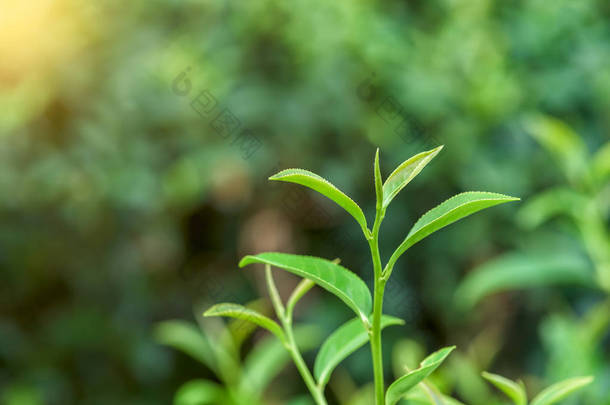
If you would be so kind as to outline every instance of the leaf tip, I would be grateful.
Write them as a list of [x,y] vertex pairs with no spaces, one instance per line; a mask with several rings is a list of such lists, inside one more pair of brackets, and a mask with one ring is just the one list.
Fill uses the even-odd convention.
[[254,262],[254,256],[248,255],[246,256],[245,256],[239,261],[238,265],[241,269],[242,268]]

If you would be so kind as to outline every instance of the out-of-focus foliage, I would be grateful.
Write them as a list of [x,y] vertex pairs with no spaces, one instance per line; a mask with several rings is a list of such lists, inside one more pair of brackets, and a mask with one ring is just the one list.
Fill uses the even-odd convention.
[[[610,7],[605,0],[434,1],[281,1],[137,0],[129,1],[30,0],[1,2],[0,11],[0,272],[0,402],[11,404],[168,404],[179,385],[193,378],[211,378],[198,363],[157,345],[150,334],[156,320],[190,316],[192,304],[229,299],[243,303],[257,295],[261,280],[233,271],[239,256],[265,250],[306,252],[334,259],[339,248],[343,263],[363,276],[370,269],[355,227],[329,204],[289,188],[264,194],[268,174],[288,167],[307,167],[329,178],[359,202],[368,217],[374,208],[369,182],[371,168],[361,163],[376,145],[396,165],[414,152],[445,144],[447,148],[405,195],[397,196],[390,210],[396,224],[412,224],[426,209],[457,191],[473,187],[519,195],[526,203],[539,192],[565,184],[562,169],[569,180],[568,191],[545,197],[556,212],[586,191],[575,186],[582,173],[581,156],[597,175],[584,178],[587,188],[606,183],[610,172],[610,121]],[[597,394],[585,398],[608,398],[608,338],[600,302],[605,293],[571,283],[596,274],[604,255],[599,234],[608,228],[608,216],[578,224],[557,217],[531,233],[514,226],[514,208],[498,209],[432,237],[402,258],[388,288],[386,312],[407,319],[407,326],[432,348],[457,342],[458,396],[464,400],[488,389],[464,377],[486,369],[521,378],[536,390],[546,385],[529,375],[544,375],[547,384],[565,377],[572,365],[579,375],[595,374]],[[467,321],[453,305],[454,291],[463,274],[505,251],[575,257],[590,266],[571,270],[562,285],[499,295],[484,300]],[[215,114],[227,109],[261,141],[259,147],[211,126],[215,117],[195,112],[190,102],[207,89],[217,102]],[[523,119],[539,113],[558,118],[573,131],[551,120],[558,133],[573,132],[576,140],[563,147],[562,135],[532,140]],[[360,366],[370,358],[366,352],[348,360],[356,385],[346,384],[339,369],[329,384],[355,401],[363,398],[355,389],[371,377]],[[324,310],[327,331],[351,315],[315,294],[302,317]],[[406,229],[397,230],[382,241],[382,256],[399,243]],[[525,223],[542,223],[547,217],[523,209]],[[185,82],[173,83],[184,71],[193,88],[183,96]],[[609,190],[602,186],[597,200],[608,205]],[[593,324],[592,332],[579,332],[584,324]],[[551,159],[538,142],[553,150]],[[400,107],[406,120],[394,113]]]

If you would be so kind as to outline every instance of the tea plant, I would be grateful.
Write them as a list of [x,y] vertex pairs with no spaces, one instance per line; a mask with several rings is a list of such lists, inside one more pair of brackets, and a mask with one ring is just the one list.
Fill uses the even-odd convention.
[[[335,367],[358,348],[370,342],[374,377],[375,401],[376,405],[394,405],[436,369],[455,347],[443,348],[425,358],[419,367],[406,373],[391,384],[386,390],[383,371],[382,354],[382,329],[389,326],[402,324],[401,320],[383,314],[383,301],[385,288],[397,261],[409,248],[429,235],[458,220],[483,209],[519,199],[509,196],[488,192],[465,192],[452,197],[426,213],[415,223],[407,235],[384,265],[379,250],[380,228],[388,207],[400,191],[421,172],[424,167],[441,151],[440,147],[420,153],[403,162],[383,182],[380,169],[378,149],[374,161],[374,181],[376,197],[376,210],[374,222],[370,229],[362,209],[349,197],[325,179],[309,171],[300,169],[286,169],[273,176],[269,180],[296,183],[312,189],[329,198],[348,212],[356,221],[369,245],[373,268],[374,282],[372,297],[368,287],[357,275],[334,261],[308,256],[270,252],[246,256],[239,262],[240,268],[254,263],[264,265],[268,289],[279,323],[251,309],[232,303],[218,304],[205,312],[204,316],[225,316],[249,321],[273,333],[288,351],[316,404],[326,405],[325,388]],[[296,343],[293,328],[293,311],[297,303],[315,284],[337,296],[357,316],[333,332],[322,345],[317,355],[312,373],[305,362]],[[276,288],[271,267],[279,268],[292,273],[304,279],[284,304]]]

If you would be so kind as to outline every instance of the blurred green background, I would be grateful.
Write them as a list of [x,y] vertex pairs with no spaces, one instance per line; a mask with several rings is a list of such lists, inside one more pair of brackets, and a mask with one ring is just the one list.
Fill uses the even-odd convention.
[[[592,374],[597,382],[568,404],[610,404],[610,347],[608,298],[610,177],[610,3],[604,0],[533,0],[331,1],[113,0],[90,2],[79,0],[3,0],[0,5],[0,270],[0,402],[7,405],[70,404],[170,404],[177,389],[190,378],[215,378],[208,369],[190,357],[159,344],[152,333],[157,322],[175,318],[193,322],[207,304],[222,301],[247,302],[265,294],[260,272],[236,270],[242,255],[273,250],[336,258],[368,281],[371,271],[366,245],[355,223],[331,203],[295,186],[270,184],[265,179],[279,169],[302,166],[327,178],[360,203],[368,217],[374,214],[372,164],[375,148],[380,146],[383,175],[414,153],[445,143],[443,152],[396,200],[383,227],[382,253],[386,258],[422,213],[459,191],[488,190],[522,197],[523,201],[469,218],[415,246],[398,264],[387,293],[386,312],[406,319],[406,326],[385,332],[388,376],[395,345],[416,345],[430,351],[449,343],[460,348],[442,377],[442,386],[466,403],[488,405],[493,391],[475,377],[484,369],[524,379],[532,392],[563,377]],[[333,297],[316,290],[302,306],[300,316],[329,333],[350,316]],[[369,354],[363,349],[347,360],[330,397],[339,404],[344,391],[372,380]],[[270,388],[267,403],[279,404],[306,392],[290,366]],[[565,194],[548,197],[533,208],[528,203],[547,190],[559,187]],[[488,279],[460,283],[486,262]],[[280,278],[282,292],[295,285],[295,278]]]

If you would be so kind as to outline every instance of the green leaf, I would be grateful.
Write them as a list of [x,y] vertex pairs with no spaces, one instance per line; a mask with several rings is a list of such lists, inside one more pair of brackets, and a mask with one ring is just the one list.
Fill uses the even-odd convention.
[[518,383],[499,375],[486,372],[483,372],[481,376],[487,380],[503,392],[513,401],[515,405],[527,405],[527,396],[522,382],[520,380]]
[[386,393],[386,405],[394,405],[401,399],[414,387],[430,375],[446,358],[455,348],[455,346],[451,346],[439,350],[433,353],[423,360],[419,368],[409,372],[405,375],[401,377],[391,384]]
[[423,169],[442,149],[444,145],[442,145],[434,149],[420,153],[411,157],[400,165],[392,172],[383,185],[383,208],[386,208],[398,193],[414,178],[420,173]]
[[238,304],[228,303],[221,303],[214,306],[207,310],[203,315],[207,317],[217,316],[228,317],[249,321],[268,330],[274,334],[283,342],[285,342],[285,338],[283,330],[276,322],[254,310],[250,309]]
[[582,179],[587,163],[588,155],[586,147],[582,139],[569,127],[561,121],[547,116],[539,115],[534,115],[526,119],[525,126],[528,131],[555,159],[561,167],[569,180],[577,182]]
[[347,305],[366,323],[372,308],[372,300],[370,292],[367,286],[358,276],[347,269],[331,261],[315,257],[280,253],[262,253],[254,256],[245,256],[238,265],[242,267],[254,263],[262,263],[281,268],[299,276],[309,279],[338,297]]
[[353,200],[328,181],[315,173],[301,169],[286,169],[270,177],[269,180],[289,182],[299,184],[310,188],[320,193],[333,201],[343,208],[354,217],[364,231],[368,230],[366,219],[362,210]]
[[174,397],[174,405],[202,405],[223,403],[224,401],[225,393],[222,387],[217,384],[206,380],[198,379],[187,382],[179,388]]
[[582,209],[588,204],[588,197],[571,188],[565,187],[555,187],[544,191],[529,199],[519,211],[517,215],[517,219],[520,225],[527,229],[533,229],[557,215],[565,215],[577,220],[582,213]]
[[160,343],[174,348],[181,351],[199,361],[208,367],[213,371],[216,371],[217,363],[211,344],[199,328],[195,325],[189,322],[177,320],[162,321],[155,327],[154,334],[155,339]]
[[410,247],[427,236],[438,230],[463,218],[483,209],[507,202],[520,200],[517,198],[500,194],[488,192],[464,192],[449,199],[432,209],[422,216],[414,225],[404,240],[393,254],[389,262],[390,268],[402,253],[403,253]]
[[374,180],[376,195],[377,207],[380,207],[383,201],[383,184],[380,167],[379,162],[379,148],[377,148],[375,156],[374,165]]
[[[364,345],[369,339],[369,335],[367,330],[359,319],[355,318],[345,323],[330,335],[323,344],[319,351],[314,364],[314,375],[320,386],[323,387],[328,383],[332,372],[336,366],[351,354]],[[382,329],[388,326],[404,324],[403,320],[389,316],[383,316],[381,323]]]
[[[270,338],[266,338],[255,346],[245,359],[241,381],[241,388],[245,391],[246,395],[252,395],[258,398],[266,389],[269,384],[290,361],[290,356],[288,352],[281,342],[276,339]],[[294,334],[297,345],[302,352],[310,350],[317,346],[321,340],[318,327],[304,325],[294,328]]]
[[609,176],[610,178],[610,142],[606,142],[604,145],[597,150],[593,157],[591,166],[592,168],[593,176],[600,182],[604,183]]
[[486,296],[503,291],[551,285],[564,284],[568,285],[575,284],[591,287],[595,285],[594,273],[588,261],[583,257],[575,253],[559,251],[541,251],[539,252],[516,252],[505,254],[487,262],[470,272],[460,284],[455,295],[458,306],[463,309],[470,309]]
[[555,384],[545,389],[536,396],[531,403],[531,405],[551,405],[563,399],[572,393],[580,389],[594,381],[592,377],[588,376],[586,377],[578,377],[565,380]]

